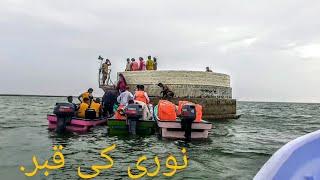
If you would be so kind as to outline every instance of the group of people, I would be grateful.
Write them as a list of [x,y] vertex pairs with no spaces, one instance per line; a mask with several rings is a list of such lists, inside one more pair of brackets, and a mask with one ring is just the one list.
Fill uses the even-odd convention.
[[127,58],[127,62],[125,71],[138,71],[153,70],[157,70],[157,61],[156,57],[147,56],[147,61],[146,61],[141,57],[139,57],[139,61],[136,61],[135,58]]
[[73,105],[76,112],[76,114],[75,115],[80,118],[85,118],[85,114],[87,109],[91,109],[95,110],[97,119],[98,118],[101,117],[102,113],[102,107],[100,98],[93,98],[92,92],[93,94],[93,89],[91,88],[90,87],[87,91],[87,92],[82,93],[78,98],[78,99],[80,102],[81,103],[77,104],[73,102],[73,98],[72,96],[68,96],[67,99],[67,101]]
[[[93,97],[93,89],[89,88],[86,92],[82,93],[78,98],[80,103],[78,104],[73,103],[73,97],[71,96],[67,97],[68,102],[73,104],[76,111],[76,116],[80,118],[86,118],[86,109],[94,109],[96,113],[96,117],[98,118],[102,116],[106,117],[110,117],[114,115],[115,104],[120,107],[124,107],[128,105],[133,103],[140,104],[143,108],[144,116],[143,114],[143,119],[148,119],[152,117],[152,115],[149,109],[150,100],[148,94],[145,90],[144,85],[137,85],[133,95],[130,91],[130,87],[129,87],[123,74],[119,74],[119,77],[117,85],[114,89],[107,90],[102,98],[102,99]],[[167,99],[174,97],[174,92],[171,91],[168,86],[162,83],[157,84],[161,89],[160,94],[162,98]]]

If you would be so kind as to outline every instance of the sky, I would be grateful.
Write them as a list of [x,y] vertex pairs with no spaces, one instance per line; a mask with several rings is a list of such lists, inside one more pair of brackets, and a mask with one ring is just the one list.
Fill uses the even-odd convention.
[[98,88],[97,77],[97,70],[99,66],[98,55],[109,58],[112,63],[113,78],[116,72],[124,70],[126,58],[152,55],[158,57],[158,64],[159,70],[183,70],[204,71],[206,66],[210,66],[214,72],[225,73],[231,75],[231,85],[233,89],[233,97],[239,100],[254,101],[320,102],[320,10],[320,0],[240,0],[151,0],[70,0],[66,1],[50,0],[0,0],[0,94],[34,94],[57,95],[77,95],[90,87],[94,87],[96,95],[101,95],[103,91]]

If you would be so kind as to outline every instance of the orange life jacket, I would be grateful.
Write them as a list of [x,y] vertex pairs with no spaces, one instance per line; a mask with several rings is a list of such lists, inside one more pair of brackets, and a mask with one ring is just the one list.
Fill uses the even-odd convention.
[[188,101],[179,101],[178,104],[178,108],[177,115],[180,116],[181,114],[181,110],[182,108],[185,104],[192,103]]
[[184,105],[189,104],[194,104],[196,109],[196,118],[194,122],[200,122],[202,119],[202,109],[203,109],[201,105],[192,103],[193,102],[185,101],[179,101],[178,110],[177,114],[178,116],[181,115],[181,110]]
[[99,117],[100,113],[101,105],[100,103],[97,103],[93,101],[94,102],[92,102],[90,107],[96,111],[96,117]]
[[79,109],[77,113],[77,116],[81,118],[85,118],[85,112],[88,108],[90,106],[86,103],[82,103],[79,105]]
[[200,122],[202,119],[202,106],[198,104],[194,105],[196,106],[196,118],[194,122]]
[[158,104],[158,116],[160,120],[165,121],[176,121],[176,108],[175,104],[171,103],[170,101],[164,100],[160,100]]
[[133,100],[137,100],[146,103],[144,104],[148,104],[147,97],[146,99],[145,92],[143,91],[135,91],[135,99]]
[[115,113],[115,119],[118,120],[124,120],[127,118],[123,115],[121,115],[119,111],[123,110],[125,106],[123,105],[119,105],[119,106],[116,112]]

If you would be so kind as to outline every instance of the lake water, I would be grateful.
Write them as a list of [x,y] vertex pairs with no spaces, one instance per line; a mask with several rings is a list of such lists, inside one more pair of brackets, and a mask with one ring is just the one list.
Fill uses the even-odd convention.
[[[94,179],[128,179],[127,170],[128,166],[135,167],[136,160],[143,155],[147,156],[148,160],[144,162],[145,166],[153,170],[155,166],[152,158],[157,155],[161,162],[161,172],[170,171],[165,166],[165,160],[169,154],[174,155],[181,164],[182,160],[181,148],[172,141],[158,139],[156,135],[145,137],[126,137],[108,136],[106,127],[98,127],[86,134],[71,134],[60,136],[47,130],[46,114],[51,113],[54,105],[57,101],[64,101],[64,98],[42,97],[12,97],[0,96],[0,179],[6,180],[11,179],[78,179],[77,170],[79,166],[88,172],[92,164],[101,164],[105,162],[100,156],[100,151],[113,144],[117,145],[116,149],[109,153],[114,161],[114,166],[110,169],[104,170]],[[320,129],[320,104],[272,103],[238,102],[238,114],[242,114],[241,119],[219,122],[213,122],[214,126],[208,140],[193,142],[187,150],[190,163],[186,169],[177,172],[171,179],[252,179],[259,169],[276,150],[289,141],[297,137],[316,130]],[[36,155],[40,163],[53,156],[52,145],[64,145],[63,153],[65,157],[65,167],[57,170],[49,171],[49,176],[45,177],[42,171],[32,178],[26,178],[19,169],[22,164],[28,171],[33,170],[32,156]],[[169,179],[160,174],[154,179]]]

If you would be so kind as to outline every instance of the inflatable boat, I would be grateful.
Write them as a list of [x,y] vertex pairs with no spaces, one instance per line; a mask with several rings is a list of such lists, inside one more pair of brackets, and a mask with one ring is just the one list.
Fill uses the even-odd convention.
[[293,140],[286,144],[273,154],[273,156],[267,161],[254,178],[256,180],[270,180],[268,179],[277,180],[282,180],[287,179],[294,180],[298,179],[311,180],[320,180],[320,130],[318,130]]
[[[90,128],[95,126],[102,125],[107,122],[107,118],[95,119],[85,119],[74,117],[73,117],[70,122],[70,123],[67,124],[66,129],[67,131],[76,132],[86,132],[90,130]],[[54,114],[49,114],[47,115],[48,125],[48,129],[51,130],[56,130],[57,126],[57,116]]]

